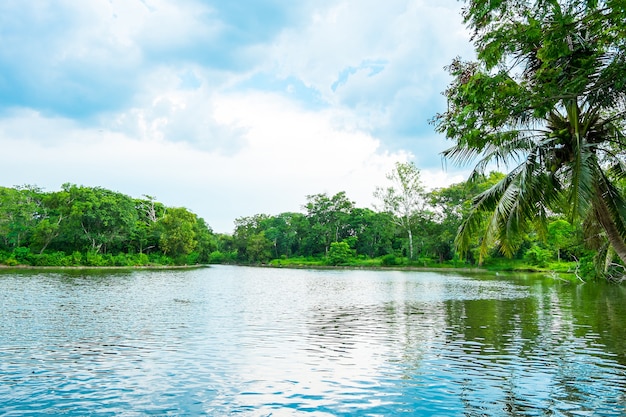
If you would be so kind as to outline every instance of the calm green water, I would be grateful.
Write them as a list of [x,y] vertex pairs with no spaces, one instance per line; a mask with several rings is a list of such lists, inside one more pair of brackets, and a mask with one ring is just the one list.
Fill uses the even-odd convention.
[[626,416],[626,287],[606,284],[568,284],[537,276],[469,276],[418,272],[320,271],[218,267],[186,271],[84,272],[55,273],[0,271],[0,414],[9,416],[38,415],[66,415],[357,416]]

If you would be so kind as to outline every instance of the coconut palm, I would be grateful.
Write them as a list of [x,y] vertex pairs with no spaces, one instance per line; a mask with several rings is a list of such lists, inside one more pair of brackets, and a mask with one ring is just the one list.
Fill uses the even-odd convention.
[[545,232],[548,217],[554,212],[564,212],[589,226],[587,230],[601,230],[617,255],[626,264],[626,202],[617,185],[626,175],[625,155],[626,141],[623,132],[626,97],[626,60],[623,35],[625,9],[614,7],[611,1],[513,1],[489,2],[469,1],[465,19],[474,30],[479,62],[463,62],[456,58],[448,68],[454,79],[445,94],[448,100],[448,110],[434,119],[437,129],[456,141],[455,145],[443,153],[445,157],[458,163],[476,162],[471,179],[496,165],[507,168],[508,174],[498,183],[474,199],[472,212],[460,228],[456,243],[463,252],[468,248],[470,237],[480,231],[484,232],[481,248],[483,256],[490,244],[497,243],[505,254],[511,255],[515,250],[519,236],[533,226],[540,232]]

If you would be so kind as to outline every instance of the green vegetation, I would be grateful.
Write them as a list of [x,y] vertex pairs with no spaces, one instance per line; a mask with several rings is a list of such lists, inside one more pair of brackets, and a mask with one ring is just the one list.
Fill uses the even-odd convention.
[[[531,232],[520,236],[518,248],[509,259],[504,256],[496,244],[481,256],[482,244],[478,234],[472,242],[465,258],[461,258],[454,245],[457,230],[472,212],[471,198],[502,180],[503,174],[493,173],[468,182],[426,192],[419,181],[419,171],[411,164],[399,164],[395,168],[409,170],[413,179],[411,190],[417,190],[399,212],[396,205],[383,201],[384,209],[379,211],[357,207],[343,191],[331,196],[323,193],[307,196],[302,213],[260,214],[236,219],[234,234],[214,234],[204,220],[184,208],[168,208],[147,195],[137,200],[109,190],[65,184],[59,192],[45,192],[33,186],[0,188],[0,263],[7,265],[58,266],[124,266],[185,265],[219,263],[258,264],[287,267],[473,268],[478,267],[501,270],[540,270],[578,273],[586,278],[596,276],[591,264],[595,253],[585,247],[583,226],[570,223],[556,212],[548,220],[548,233],[545,239]],[[390,187],[376,188],[375,195],[393,196],[407,193],[393,188],[404,186],[390,175]]]
[[409,246],[409,259],[414,259],[414,250],[413,229],[415,220],[413,213],[418,212],[422,203],[424,202],[424,188],[420,179],[420,172],[413,163],[397,163],[394,171],[387,175],[387,179],[392,182],[392,185],[386,188],[378,187],[373,195],[382,202],[382,210],[392,214],[391,219],[407,234]]
[[0,187],[0,263],[11,266],[20,265],[47,266],[135,266],[192,264],[209,262],[211,253],[216,250],[217,239],[203,220],[184,208],[167,208],[150,196],[140,199],[134,199],[123,194],[97,187],[88,187],[65,184],[59,192],[45,192],[34,186],[26,186],[11,188]]
[[[473,212],[472,197],[489,189],[502,180],[504,174],[477,175],[472,181],[426,192],[419,180],[419,171],[411,164],[398,164],[395,171],[389,175],[390,186],[375,188],[375,194],[383,204],[380,211],[356,207],[343,191],[334,195],[320,194],[307,196],[303,213],[284,213],[274,216],[262,214],[237,219],[232,241],[222,243],[220,255],[227,253],[227,258],[239,263],[266,264],[279,267],[373,267],[484,268],[497,270],[528,271],[551,271],[578,275],[582,280],[598,276],[592,264],[595,252],[585,246],[583,225],[569,223],[562,213],[552,212],[547,219],[549,233],[545,237],[531,230],[519,235],[515,252],[504,254],[499,244],[491,244],[485,253],[481,233],[477,233],[469,243],[466,256],[461,257],[454,244],[457,231]],[[406,180],[410,175],[411,181],[399,181],[399,169]]]
[[531,230],[552,242],[550,249],[534,244],[526,250],[526,259],[539,265],[547,265],[555,248],[559,259],[562,250],[572,244],[558,228],[570,229],[565,223],[554,224],[556,212],[570,225],[582,225],[581,230],[571,230],[579,242],[584,241],[595,250],[596,258],[606,274],[623,275],[626,261],[626,201],[624,197],[624,182],[626,178],[624,122],[626,95],[626,38],[624,1],[604,0],[502,1],[470,0],[464,12],[465,21],[473,31],[477,60],[469,63],[456,58],[448,68],[454,80],[445,92],[448,102],[447,111],[434,119],[437,130],[456,142],[444,155],[449,159],[462,164],[475,162],[472,180],[480,179],[486,168],[496,165],[505,167],[509,172],[497,182],[474,198],[471,210],[463,220],[456,242],[462,253],[471,252],[480,236],[479,259],[486,257],[494,244],[512,258],[526,242],[525,237]]
[[[184,208],[166,208],[150,196],[138,200],[109,190],[65,184],[61,191],[48,193],[32,186],[0,188],[0,262],[9,265],[127,265],[225,263],[269,264],[280,266],[480,267],[511,270],[534,269],[574,273],[582,280],[601,275],[623,281],[626,262],[626,142],[624,120],[626,113],[626,11],[622,1],[601,0],[506,1],[469,0],[464,19],[474,33],[477,61],[469,62],[456,58],[448,68],[453,80],[446,92],[447,111],[434,117],[435,129],[456,142],[443,156],[459,164],[474,163],[473,172],[468,182],[426,192],[420,180],[420,171],[411,163],[399,163],[388,176],[391,185],[375,188],[374,194],[381,204],[377,211],[356,207],[343,191],[331,196],[324,193],[306,196],[303,213],[260,214],[236,219],[233,235],[215,235],[204,221]],[[488,172],[495,166],[505,168],[506,173]]]

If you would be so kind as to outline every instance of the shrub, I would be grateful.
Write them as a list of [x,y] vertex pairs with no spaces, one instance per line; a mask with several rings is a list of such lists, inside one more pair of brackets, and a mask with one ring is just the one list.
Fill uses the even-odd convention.
[[209,256],[209,263],[212,264],[219,264],[224,263],[226,258],[224,254],[222,252],[218,251],[213,251]]
[[114,266],[132,266],[134,263],[133,256],[127,254],[121,253],[118,254],[112,257],[112,262]]
[[30,264],[31,256],[30,252],[30,248],[26,247],[18,247],[13,250],[13,255],[12,257],[20,264]]
[[99,254],[94,252],[87,252],[84,259],[84,264],[88,266],[101,266],[105,265],[105,263],[102,255]]
[[174,261],[169,257],[161,253],[155,252],[156,253],[151,253],[149,256],[150,263],[158,265],[174,265]]
[[531,264],[541,267],[545,267],[552,258],[553,254],[551,250],[541,248],[536,245],[534,245],[526,251],[524,255],[524,259]]
[[381,265],[384,266],[395,266],[399,264],[399,262],[397,258],[394,254],[386,254],[388,255],[384,255],[381,259]]
[[343,241],[341,242],[335,242],[331,243],[328,255],[328,262],[332,265],[336,265],[348,263],[354,256],[353,252],[348,243]]
[[8,258],[4,260],[5,265],[10,266],[15,266],[19,264],[19,263],[15,258],[11,257]]
[[145,253],[140,253],[142,254],[135,255],[133,265],[140,266],[145,266],[149,264],[150,263],[149,258]]
[[71,254],[70,259],[70,265],[75,266],[83,265],[82,264],[83,258],[82,254],[78,251],[75,251]]
[[188,265],[193,265],[198,264],[200,256],[201,255],[197,252],[191,252],[191,253],[187,255],[184,263]]
[[64,252],[60,251],[58,251],[50,254],[48,254],[48,259],[49,265],[56,266],[70,266],[71,264],[71,258],[67,256]]

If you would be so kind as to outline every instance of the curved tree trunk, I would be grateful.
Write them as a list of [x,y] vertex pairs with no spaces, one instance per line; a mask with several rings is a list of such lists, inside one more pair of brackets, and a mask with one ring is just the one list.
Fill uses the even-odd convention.
[[600,190],[596,190],[597,198],[593,205],[593,207],[596,218],[606,233],[609,242],[622,262],[626,265],[626,243],[617,228],[606,205],[602,199]]

